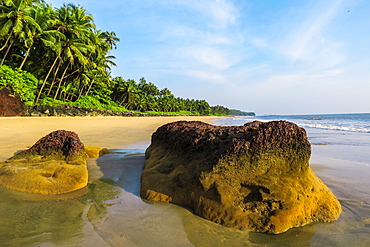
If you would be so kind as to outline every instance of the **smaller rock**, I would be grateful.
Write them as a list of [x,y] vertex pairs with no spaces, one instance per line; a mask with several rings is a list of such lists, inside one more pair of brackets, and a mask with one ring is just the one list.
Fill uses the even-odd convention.
[[77,190],[86,186],[88,181],[88,173],[86,164],[86,160],[90,157],[97,157],[110,151],[99,147],[85,147],[75,132],[63,130],[58,130],[47,135],[36,142],[32,147],[17,154],[10,159],[4,162],[0,162],[0,185],[6,188],[24,192],[46,194],[61,194]]

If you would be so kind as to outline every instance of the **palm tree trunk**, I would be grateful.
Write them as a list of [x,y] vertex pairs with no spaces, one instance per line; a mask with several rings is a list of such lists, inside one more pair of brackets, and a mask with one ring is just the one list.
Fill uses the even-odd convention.
[[31,49],[32,45],[30,45],[30,46],[27,50],[26,54],[19,68],[20,69],[22,69],[23,65],[24,67],[25,62],[27,59],[29,55],[29,53]]
[[6,57],[7,57],[8,53],[9,53],[10,49],[12,46],[14,42],[14,39],[9,45],[7,50],[0,64],[1,65],[3,65],[4,62]]
[[93,79],[89,86],[88,90],[86,91],[85,95],[89,95],[88,94],[90,91],[93,84],[95,80],[96,79]]
[[37,104],[41,95],[42,92],[45,86],[47,80],[50,75],[50,74],[56,63],[58,59],[58,56],[57,56],[54,61],[47,75],[44,80],[38,95],[36,99],[35,104]]
[[62,82],[64,77],[71,62],[70,60],[66,67],[60,79],[57,90],[55,94],[54,99],[56,99],[59,93],[59,92],[61,85]]
[[67,75],[66,75],[61,79],[64,79],[80,71],[80,68],[77,69],[71,73]]
[[128,105],[130,101],[130,97],[128,96],[122,95],[122,101],[121,99],[120,105],[124,105],[123,104],[126,100]]
[[54,73],[54,76],[48,91],[47,95],[48,97],[51,93],[52,89],[55,84],[56,77],[62,63],[62,60],[60,60],[56,70]]
[[77,100],[79,100],[84,90],[85,86],[82,86],[80,90],[79,89],[79,94]]
[[7,45],[12,35],[12,32],[11,32],[8,37],[3,47],[0,48],[0,52],[1,50],[2,52],[3,48],[4,50]]

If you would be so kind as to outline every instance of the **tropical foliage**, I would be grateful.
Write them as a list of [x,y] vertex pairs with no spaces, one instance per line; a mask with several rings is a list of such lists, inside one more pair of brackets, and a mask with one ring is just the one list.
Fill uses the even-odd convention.
[[174,112],[185,111],[197,114],[207,115],[215,112],[205,100],[197,100],[176,98],[168,88],[160,89],[143,78],[136,82],[132,80],[126,80],[121,77],[112,78],[110,74],[115,57],[110,55],[110,51],[116,48],[119,39],[114,32],[98,30],[91,14],[80,5],[64,4],[58,8],[54,8],[43,0],[2,0],[0,4],[0,58],[1,76],[9,75],[14,72],[16,79],[11,83],[4,83],[0,86],[12,86],[18,88],[14,90],[30,93],[24,99],[35,104],[67,104],[86,107],[119,110],[167,112]]
[[231,110],[226,107],[218,105],[214,106],[212,106],[211,109],[211,114],[214,115],[226,116],[231,115]]
[[234,109],[230,109],[230,114],[236,116],[255,116],[255,113],[253,112],[246,112]]
[[27,72],[18,69],[14,70],[6,66],[0,66],[0,89],[4,87],[12,89],[16,93],[18,93],[24,102],[28,104],[32,104],[35,99],[35,95],[37,88],[37,79],[31,74]]

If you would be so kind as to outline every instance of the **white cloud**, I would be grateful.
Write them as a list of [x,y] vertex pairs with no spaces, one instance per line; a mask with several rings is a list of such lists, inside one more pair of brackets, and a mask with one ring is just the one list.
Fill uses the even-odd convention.
[[199,13],[203,16],[207,18],[208,20],[207,24],[215,28],[224,28],[235,23],[237,14],[237,11],[232,2],[227,0],[199,0],[195,1],[181,0],[171,1],[171,4],[175,4],[185,6],[189,9],[193,10]]
[[[173,71],[179,71],[176,69],[185,69],[187,75],[201,79],[204,81],[223,83],[225,74],[222,76],[218,75],[229,69],[240,62],[242,57],[241,52],[244,37],[234,28],[238,26],[237,19],[238,11],[233,5],[231,1],[221,0],[201,0],[193,2],[182,0],[176,0],[172,1],[161,1],[160,3],[168,8],[183,9],[183,14],[180,19],[175,15],[170,14],[161,20],[160,25],[156,24],[156,31],[158,44],[163,43],[167,43],[166,47],[161,47],[159,53],[166,56]],[[184,20],[184,16],[190,18],[189,21]]]
[[[287,39],[280,46],[281,52],[288,56],[293,62],[301,60],[306,61],[321,60],[324,58],[330,60],[330,64],[337,63],[342,60],[339,49],[340,43],[336,42],[332,42],[327,39],[324,34],[325,28],[327,28],[339,10],[342,0],[338,0],[333,2],[328,6],[325,5],[320,8],[314,8],[310,11],[312,12],[305,21],[297,26],[295,31],[290,34],[287,34]],[[334,55],[337,59],[332,59]],[[325,55],[329,53],[329,57]],[[335,48],[331,47],[335,46]]]
[[226,82],[226,80],[223,75],[218,74],[214,72],[209,72],[198,70],[185,70],[178,73],[205,81],[217,84],[225,84]]
[[231,24],[234,24],[236,19],[236,11],[233,5],[227,1],[225,0],[216,0],[209,3],[208,3],[205,9],[205,13],[209,13],[213,18],[213,20],[217,22],[217,24],[221,26],[221,27],[225,27]]
[[163,32],[160,38],[162,40],[178,40],[182,43],[190,42],[193,43],[201,43],[207,45],[232,45],[234,41],[233,42],[232,36],[222,32],[215,32],[210,30],[197,28],[184,25],[185,24],[169,24],[162,28]]
[[197,66],[202,65],[202,66],[206,65],[208,68],[220,70],[225,70],[232,66],[233,62],[228,53],[223,51],[223,50],[206,46],[192,46],[188,47],[184,47],[178,50],[183,57],[188,58],[187,61],[192,64]]
[[250,42],[251,42],[251,44],[255,46],[260,48],[264,48],[268,45],[267,42],[266,38],[257,37],[253,37],[255,38],[252,38]]

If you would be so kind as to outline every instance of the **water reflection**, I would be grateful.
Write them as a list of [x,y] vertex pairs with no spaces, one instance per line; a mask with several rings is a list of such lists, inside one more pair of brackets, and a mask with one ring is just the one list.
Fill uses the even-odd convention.
[[[340,219],[331,224],[317,223],[294,229],[279,235],[270,235],[238,231],[223,227],[195,215],[189,210],[171,203],[143,201],[140,197],[140,177],[145,159],[142,149],[114,150],[112,154],[88,160],[89,178],[89,185],[84,189],[67,194],[50,196],[25,193],[0,188],[0,246],[141,246],[254,246],[265,246],[269,247],[284,246],[365,246],[370,242],[370,219],[363,216],[369,212],[369,204],[365,201],[360,207],[355,199],[349,201],[348,191],[342,197],[338,189],[345,190],[341,184],[332,180],[329,173],[321,171],[329,177],[322,176],[327,184],[338,194],[344,206]],[[360,218],[358,213],[365,213]]]
[[56,245],[64,245],[70,243],[77,243],[84,238],[83,228],[87,219],[92,220],[104,217],[107,213],[105,201],[116,197],[118,193],[118,188],[112,185],[111,180],[96,180],[83,189],[73,192],[61,195],[44,195],[27,193],[10,190],[0,187],[0,240],[1,246],[37,246],[38,244],[49,243]]
[[226,228],[197,216],[187,209],[177,205],[161,202],[153,202],[142,200],[139,195],[140,187],[140,177],[145,159],[143,155],[131,155],[137,153],[143,153],[139,149],[134,152],[126,152],[126,150],[115,150],[115,153],[99,158],[97,163],[103,178],[109,178],[113,181],[115,185],[121,188],[120,195],[116,198],[110,201],[111,205],[108,209],[108,217],[103,220],[94,221],[94,227],[110,246],[211,246],[282,246],[280,245],[291,246],[309,246],[310,240],[314,233],[314,225],[308,227],[295,229],[286,234],[276,236],[246,232]]
[[63,244],[65,239],[71,239],[77,237],[81,237],[83,222],[80,217],[85,205],[75,199],[49,200],[33,200],[27,195],[25,200],[20,192],[14,192],[0,187],[1,198],[0,201],[0,220],[1,224],[0,237],[0,242],[5,246],[29,246],[43,242],[51,242],[55,244]]

